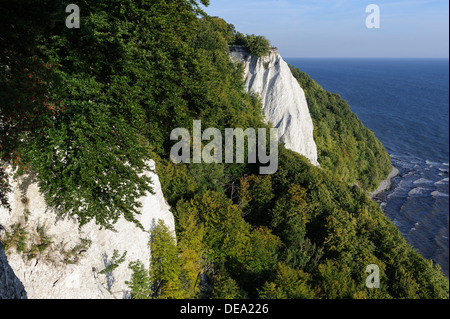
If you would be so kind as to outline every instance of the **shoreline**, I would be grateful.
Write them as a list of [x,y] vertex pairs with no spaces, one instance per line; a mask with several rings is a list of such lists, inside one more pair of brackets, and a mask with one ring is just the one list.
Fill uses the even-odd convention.
[[390,189],[392,184],[392,179],[399,175],[401,173],[400,172],[396,167],[392,166],[392,168],[391,172],[387,178],[381,181],[377,189],[373,192],[369,193],[369,194],[372,199],[379,194]]

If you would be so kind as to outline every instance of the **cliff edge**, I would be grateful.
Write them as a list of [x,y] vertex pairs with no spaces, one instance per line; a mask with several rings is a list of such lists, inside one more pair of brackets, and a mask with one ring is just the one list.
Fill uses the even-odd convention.
[[317,147],[313,135],[314,127],[304,92],[297,81],[294,77],[287,63],[286,63],[275,48],[271,49],[268,55],[263,57],[257,57],[250,54],[241,46],[230,46],[230,54],[233,59],[244,64],[244,80],[247,91],[259,94],[261,97],[266,121],[271,123],[274,127],[279,129],[279,134],[280,142],[284,144],[287,148],[304,156],[315,166],[319,166],[317,151]]
[[[148,194],[139,200],[143,204],[140,210],[141,214],[136,217],[144,229],[122,218],[114,225],[115,231],[100,228],[93,221],[80,228],[76,220],[72,218],[59,216],[57,210],[47,206],[44,199],[31,175],[24,175],[16,181],[11,181],[12,191],[8,194],[11,205],[11,212],[0,206],[0,223],[4,228],[1,234],[0,255],[0,298],[65,299],[106,299],[130,297],[130,292],[125,282],[131,279],[132,270],[128,268],[130,262],[139,260],[145,265],[149,264],[151,250],[149,246],[150,233],[160,218],[175,233],[174,218],[162,192],[158,176],[152,172],[148,172],[153,182],[154,194]],[[153,161],[150,166],[154,168]]]

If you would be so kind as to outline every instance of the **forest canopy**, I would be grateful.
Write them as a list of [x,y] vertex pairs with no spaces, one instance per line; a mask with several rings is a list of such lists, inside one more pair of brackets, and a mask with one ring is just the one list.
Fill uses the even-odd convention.
[[[19,174],[33,173],[48,204],[78,219],[81,225],[93,220],[103,227],[112,228],[120,217],[136,222],[140,197],[152,188],[152,182],[145,175],[150,158],[154,160],[163,191],[175,217],[177,240],[165,224],[159,223],[151,236],[152,267],[139,261],[129,264],[134,274],[128,283],[134,298],[448,298],[448,281],[437,266],[417,253],[367,194],[390,170],[390,160],[380,142],[356,117],[339,97],[324,90],[299,70],[291,69],[306,93],[314,123],[321,168],[311,165],[306,158],[279,145],[279,169],[274,175],[258,175],[257,164],[175,164],[170,161],[170,131],[178,127],[191,127],[192,119],[201,119],[206,127],[215,127],[222,131],[227,127],[266,128],[259,97],[244,92],[243,67],[229,58],[229,45],[244,44],[255,55],[264,55],[270,43],[259,36],[242,36],[226,21],[203,13],[198,0],[85,0],[77,1],[82,13],[80,30],[65,27],[66,1],[8,1],[0,10],[0,140],[0,203],[5,206],[11,168]],[[375,263],[380,267],[381,288],[372,290],[365,287],[366,266]]]

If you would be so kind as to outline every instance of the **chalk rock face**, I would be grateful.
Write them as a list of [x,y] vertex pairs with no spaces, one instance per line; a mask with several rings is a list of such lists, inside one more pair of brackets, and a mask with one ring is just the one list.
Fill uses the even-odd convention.
[[244,63],[244,79],[246,88],[249,92],[253,92],[259,94],[262,100],[266,121],[270,122],[274,127],[278,129],[280,141],[288,148],[306,157],[314,165],[318,166],[317,155],[317,147],[313,137],[313,133],[314,127],[305,96],[304,92],[297,81],[292,74],[288,65],[282,58],[276,49],[272,49],[268,56],[259,58],[251,55],[242,47],[236,46],[232,46],[230,49],[230,56],[237,61]]
[[[5,252],[0,244],[0,298],[30,298],[45,299],[49,298],[68,299],[127,298],[131,295],[125,281],[130,280],[132,272],[128,267],[130,262],[139,260],[148,267],[150,256],[149,240],[151,231],[160,218],[175,233],[174,218],[164,198],[157,174],[147,172],[153,182],[154,195],[149,193],[140,200],[142,204],[141,213],[137,218],[145,230],[122,218],[114,225],[115,231],[101,229],[93,221],[79,229],[76,219],[59,217],[55,210],[47,206],[32,176],[24,176],[12,183],[13,189],[9,195],[12,211],[0,207],[0,222],[8,233],[7,237],[4,230],[0,238],[7,245],[7,238],[20,234],[25,234],[25,247],[18,253],[17,244],[12,246]],[[115,263],[126,253],[123,263]],[[155,162],[150,162],[153,169]],[[118,268],[109,267],[115,264]],[[38,250],[40,244],[42,251]]]

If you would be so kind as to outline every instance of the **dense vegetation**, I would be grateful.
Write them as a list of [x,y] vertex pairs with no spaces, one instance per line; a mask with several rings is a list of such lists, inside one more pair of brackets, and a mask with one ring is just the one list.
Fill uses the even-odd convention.
[[239,32],[234,32],[234,41],[230,44],[235,45],[239,45],[244,46],[249,53],[254,56],[260,57],[268,55],[270,48],[270,43],[268,39],[263,36],[255,35],[254,34],[250,35],[244,35]]
[[371,131],[367,129],[352,111],[347,103],[338,95],[326,91],[306,74],[291,65],[291,71],[304,90],[315,128],[314,135],[318,150],[318,160],[322,167],[334,175],[349,183],[355,183],[370,191],[375,190],[379,184],[389,173],[391,169],[391,161],[384,147]]
[[[279,145],[279,169],[275,175],[258,175],[257,165],[175,164],[169,160],[171,130],[178,127],[191,128],[193,119],[201,119],[206,127],[216,127],[223,131],[227,127],[256,128],[265,127],[259,99],[244,92],[242,66],[231,61],[228,51],[229,44],[236,44],[237,32],[223,20],[205,16],[195,0],[108,0],[79,1],[82,17],[80,29],[68,29],[64,26],[65,2],[27,0],[29,7],[12,0],[0,18],[2,39],[8,39],[8,44],[0,49],[1,71],[0,124],[0,155],[4,164],[19,168],[19,173],[27,171],[35,172],[41,189],[49,203],[76,217],[83,223],[93,219],[102,226],[111,228],[121,215],[133,222],[138,207],[137,198],[152,185],[141,173],[147,169],[148,158],[154,159],[163,190],[176,218],[176,242],[166,225],[160,223],[151,235],[152,260],[131,263],[134,274],[128,283],[136,298],[448,298],[448,281],[437,267],[414,251],[366,193],[387,171],[389,160],[378,141],[362,125],[340,99],[322,90],[298,71],[296,76],[305,88],[314,118],[323,169],[311,166],[305,158]],[[365,288],[366,268],[370,264],[378,264],[381,272],[381,288],[372,290]],[[29,21],[26,46],[22,38],[24,30],[10,26],[19,20]],[[52,22],[40,21],[40,12]],[[5,177],[1,185],[9,187]],[[351,186],[359,180],[361,187]]]

